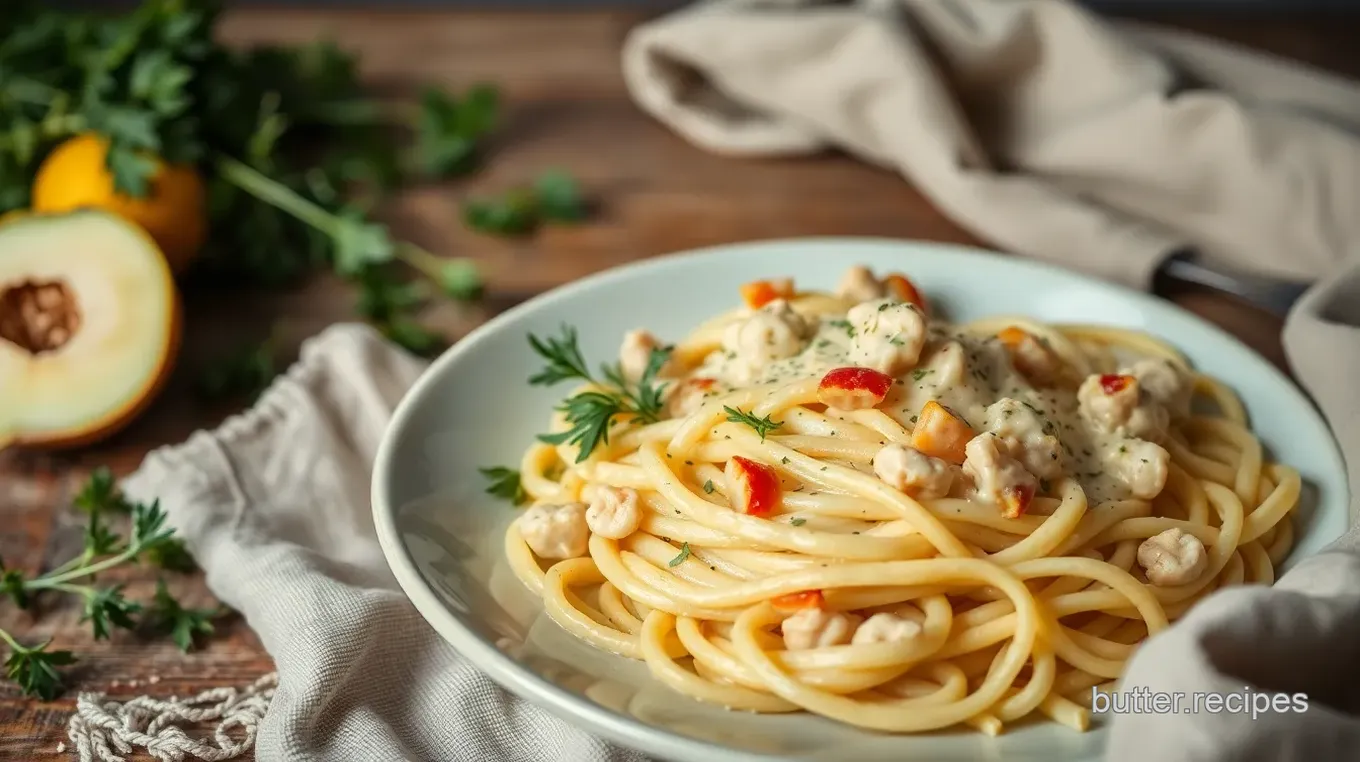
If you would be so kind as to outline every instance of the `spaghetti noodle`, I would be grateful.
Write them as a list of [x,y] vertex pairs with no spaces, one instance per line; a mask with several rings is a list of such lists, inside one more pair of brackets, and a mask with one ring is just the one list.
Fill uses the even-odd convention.
[[1091,691],[1111,689],[1136,647],[1217,587],[1268,583],[1294,540],[1290,517],[1302,486],[1296,470],[1268,461],[1234,394],[1219,381],[1197,373],[1166,343],[1145,334],[1108,327],[1046,324],[1008,317],[953,326],[931,318],[929,306],[909,279],[853,268],[837,293],[796,292],[788,280],[743,285],[746,305],[716,318],[670,349],[640,331],[628,334],[618,366],[592,376],[569,329],[561,339],[532,341],[550,365],[534,382],[583,381],[553,418],[551,432],[527,450],[520,465],[521,488],[534,505],[506,533],[510,565],[561,627],[602,649],[646,663],[657,680],[700,701],[761,713],[807,711],[861,727],[906,734],[963,724],[990,734],[1036,713],[1080,731],[1088,728]]

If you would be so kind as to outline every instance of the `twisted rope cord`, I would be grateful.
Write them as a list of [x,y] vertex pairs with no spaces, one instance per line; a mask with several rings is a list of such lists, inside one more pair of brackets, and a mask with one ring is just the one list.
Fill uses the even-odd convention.
[[[258,729],[277,687],[278,673],[269,673],[244,689],[214,688],[184,699],[172,696],[168,701],[141,695],[124,703],[105,701],[104,693],[83,693],[78,696],[76,711],[68,721],[68,736],[82,762],[126,762],[126,757],[139,748],[160,762],[181,762],[190,758],[211,762],[234,759],[253,748]],[[216,722],[211,738],[192,739],[179,725]]]

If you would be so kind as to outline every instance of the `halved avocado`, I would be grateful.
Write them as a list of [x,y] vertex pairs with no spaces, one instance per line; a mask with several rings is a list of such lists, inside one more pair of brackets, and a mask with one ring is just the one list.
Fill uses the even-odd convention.
[[133,420],[152,401],[170,375],[179,348],[183,309],[170,270],[155,243],[139,228],[109,213],[91,210],[59,215],[24,215],[0,225],[0,445],[17,444],[57,448],[89,444],[109,436]]

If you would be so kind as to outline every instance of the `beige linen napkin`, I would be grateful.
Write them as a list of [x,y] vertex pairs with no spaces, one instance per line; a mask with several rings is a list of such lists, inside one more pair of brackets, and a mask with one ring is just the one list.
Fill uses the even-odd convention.
[[[261,762],[563,761],[641,762],[642,757],[615,748],[508,694],[458,655],[416,612],[392,578],[373,530],[369,499],[371,467],[381,435],[397,402],[425,366],[362,325],[339,325],[304,343],[299,363],[272,385],[251,410],[180,445],[154,451],[122,487],[134,499],[160,498],[172,524],[185,537],[216,596],[242,614],[277,664],[278,687],[256,733],[256,755]],[[70,738],[82,760],[112,760],[99,748],[138,747],[167,760],[193,759],[175,753],[205,747],[198,759],[229,759],[235,754],[214,754],[211,747],[244,746],[198,740],[174,727],[185,717],[172,714],[148,732],[147,717],[129,707],[82,695]],[[238,735],[254,722],[218,728]]]
[[[1296,373],[1323,409],[1346,454],[1353,496],[1360,492],[1360,263],[1340,269],[1360,248],[1360,144],[1360,86],[1308,69],[1183,34],[1101,22],[1074,4],[1052,0],[896,0],[843,4],[766,0],[727,0],[693,7],[633,31],[622,54],[626,81],[639,105],[701,148],[738,156],[798,155],[833,147],[901,172],[956,221],[1000,248],[1038,257],[1143,287],[1166,254],[1188,246],[1208,257],[1258,271],[1326,279],[1297,306],[1286,325],[1286,351]],[[1327,760],[1357,757],[1360,740],[1360,533],[1354,529],[1332,548],[1295,568],[1273,587],[1220,592],[1137,653],[1120,688],[1173,693],[1241,693],[1246,689],[1307,694],[1312,703],[1306,713],[1123,714],[1115,718],[1109,753],[1111,760]]]

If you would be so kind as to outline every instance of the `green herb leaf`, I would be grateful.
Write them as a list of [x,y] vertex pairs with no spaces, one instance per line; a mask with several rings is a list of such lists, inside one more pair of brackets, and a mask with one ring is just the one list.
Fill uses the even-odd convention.
[[151,608],[147,610],[147,623],[154,631],[169,635],[182,651],[187,652],[193,647],[196,636],[212,634],[215,628],[210,620],[218,613],[215,609],[195,609],[183,607],[169,592],[163,580],[158,580],[156,592]]
[[86,524],[85,539],[85,553],[91,558],[116,552],[120,548],[121,538],[103,523],[102,513],[98,511],[92,511]]
[[173,536],[173,529],[164,526],[166,516],[157,499],[150,504],[135,504],[132,513],[132,530],[129,542],[129,549],[133,558],[169,542]]
[[484,492],[512,502],[515,506],[527,502],[528,496],[522,485],[520,471],[506,467],[498,466],[496,467],[479,468],[479,472],[490,482]]
[[798,517],[791,519],[790,524],[794,526],[803,526],[806,522],[805,518]]
[[0,598],[7,594],[20,609],[26,609],[30,602],[25,585],[25,576],[21,570],[15,569],[7,569],[0,558]]
[[215,402],[228,399],[242,398],[252,402],[264,392],[279,373],[276,361],[276,349],[272,339],[241,346],[200,370],[195,389],[204,402]]
[[727,414],[727,421],[745,424],[755,430],[759,435],[762,443],[768,434],[782,426],[783,421],[775,421],[769,416],[762,418],[757,418],[752,414],[743,412],[739,409],[724,406],[724,410]]
[[379,224],[365,222],[352,212],[339,217],[333,232],[334,246],[334,260],[337,271],[345,275],[356,275],[369,265],[389,261],[394,257],[395,245],[386,227]]
[[172,537],[167,540],[159,543],[150,548],[146,554],[147,561],[160,568],[183,573],[189,573],[197,570],[197,565],[193,557],[182,540],[177,537]]
[[410,352],[419,356],[429,356],[446,345],[442,337],[413,320],[405,318],[393,318],[377,326],[382,334]]
[[933,369],[916,368],[912,373],[912,379],[915,381],[919,381],[934,371]]
[[703,486],[703,491],[707,494],[712,494],[716,488],[711,480],[707,480]]
[[462,175],[476,168],[481,139],[495,126],[499,104],[498,91],[492,86],[483,84],[471,88],[461,100],[437,89],[428,89],[422,94],[416,126],[416,159],[423,174],[439,177]]
[[81,622],[90,622],[94,639],[99,640],[109,638],[111,625],[131,630],[136,626],[132,615],[142,610],[140,605],[126,600],[122,594],[123,584],[108,588],[93,589],[87,594]]
[[529,379],[530,385],[553,385],[562,381],[577,379],[587,381],[593,380],[580,350],[576,328],[563,324],[561,328],[561,337],[541,339],[533,334],[529,334],[528,339],[533,350],[548,363],[547,367]]
[[55,668],[72,664],[76,661],[73,653],[67,650],[46,651],[51,641],[46,641],[34,647],[25,647],[9,639],[7,634],[5,638],[11,645],[11,653],[5,663],[8,678],[18,684],[24,694],[51,701],[63,691],[61,674]]
[[683,543],[679,554],[668,562],[668,567],[673,568],[679,565],[691,556],[691,550],[689,542]]
[[521,235],[534,231],[539,221],[537,199],[532,192],[522,189],[512,189],[499,197],[469,199],[463,206],[463,218],[466,224],[474,230],[497,235]]
[[536,181],[534,187],[538,208],[545,219],[562,222],[577,222],[586,216],[586,205],[578,183],[572,176],[562,170],[554,170],[543,173]]
[[477,298],[483,291],[483,280],[475,264],[466,260],[456,260],[444,264],[439,271],[439,287],[451,298],[462,300]]
[[625,411],[620,397],[597,391],[588,391],[569,398],[556,408],[559,412],[563,412],[569,428],[561,432],[539,436],[540,441],[556,445],[565,443],[575,445],[579,448],[576,462],[582,462],[601,444],[608,444],[609,426],[614,416]]
[[106,467],[101,466],[92,471],[86,483],[74,499],[73,504],[80,510],[86,513],[110,512],[129,513],[133,507],[122,495],[110,470]]

